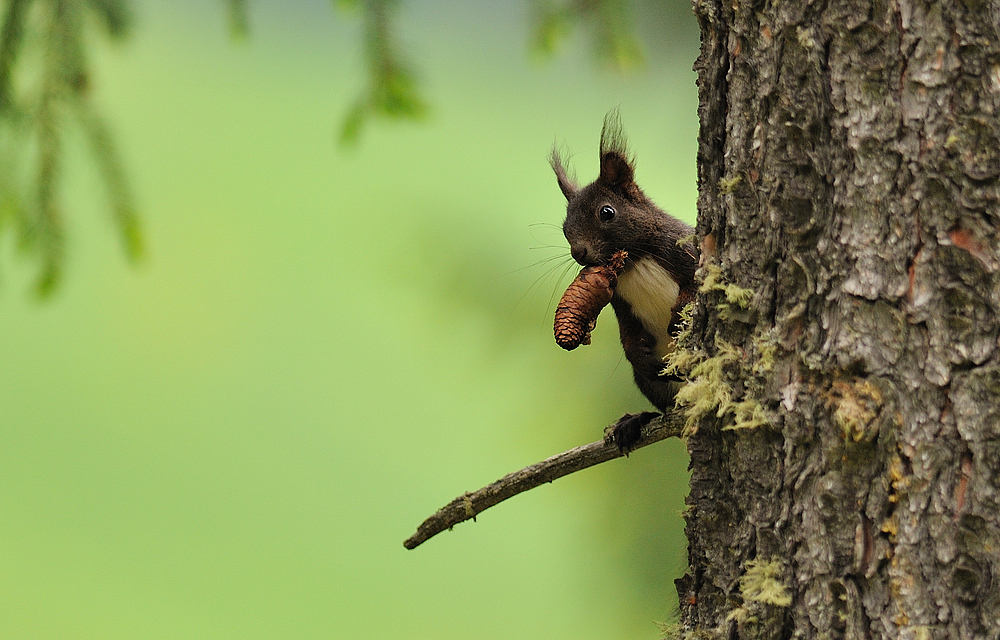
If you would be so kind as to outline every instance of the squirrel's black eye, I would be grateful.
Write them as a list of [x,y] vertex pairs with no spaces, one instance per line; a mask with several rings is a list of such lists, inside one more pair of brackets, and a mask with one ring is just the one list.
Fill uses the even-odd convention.
[[607,222],[613,219],[616,213],[615,209],[609,205],[605,205],[600,208],[599,215],[601,222]]

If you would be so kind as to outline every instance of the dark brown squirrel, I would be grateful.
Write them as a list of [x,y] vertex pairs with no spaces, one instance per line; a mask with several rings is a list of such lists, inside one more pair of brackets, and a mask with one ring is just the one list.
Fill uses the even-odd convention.
[[[620,336],[625,355],[632,366],[637,387],[658,410],[669,411],[680,383],[678,378],[660,375],[664,367],[663,358],[672,351],[681,308],[695,296],[694,276],[699,254],[692,242],[677,244],[681,239],[693,237],[694,229],[660,209],[643,192],[634,180],[635,165],[629,154],[619,115],[616,108],[605,116],[600,143],[600,174],[595,181],[580,189],[568,175],[563,161],[555,149],[550,160],[560,188],[568,202],[563,230],[575,261],[585,266],[605,265],[620,249],[627,252],[626,264],[618,279],[611,302],[619,324]],[[658,414],[643,412],[638,414],[627,414],[609,429],[609,437],[624,451],[628,451],[640,437],[641,428]]]

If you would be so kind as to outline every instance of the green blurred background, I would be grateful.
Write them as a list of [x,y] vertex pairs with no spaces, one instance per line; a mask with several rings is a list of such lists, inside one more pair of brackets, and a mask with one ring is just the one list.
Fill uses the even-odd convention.
[[573,273],[559,228],[565,205],[545,158],[555,140],[569,149],[582,182],[594,178],[599,131],[605,111],[619,104],[644,189],[662,206],[691,223],[695,214],[696,91],[691,67],[699,40],[687,0],[640,3],[634,17],[646,47],[646,66],[627,76],[595,64],[584,32],[551,59],[529,55],[530,7],[526,2],[409,1],[399,15],[400,35],[432,112],[420,123],[371,122],[353,150],[337,147],[338,125],[365,83],[359,20],[332,11],[328,0],[251,0],[249,38],[234,45],[221,1],[137,2],[135,32],[122,45],[93,41],[93,98],[112,127],[139,205],[149,255],[136,269],[127,265],[107,211],[101,181],[78,137],[70,133],[61,194],[68,238],[65,277],[54,297],[39,303],[29,294],[38,267],[17,254],[10,232],[0,242],[0,638],[654,638],[675,607],[673,580],[684,569],[683,509],[687,459],[680,442],[667,442],[519,496],[411,552],[401,546],[422,519],[456,495],[559,451],[596,439],[623,412],[649,406],[633,388],[610,311],[603,315],[592,345],[567,354],[550,336],[553,304]]

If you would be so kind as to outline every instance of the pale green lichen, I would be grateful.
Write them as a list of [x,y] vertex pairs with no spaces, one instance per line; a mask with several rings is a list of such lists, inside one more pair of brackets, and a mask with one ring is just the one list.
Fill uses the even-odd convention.
[[923,625],[911,627],[914,635],[914,640],[931,640],[932,636],[931,629],[929,626]]
[[742,309],[748,308],[754,294],[752,290],[739,287],[735,284],[725,283],[722,279],[722,269],[718,264],[710,263],[703,268],[703,281],[699,288],[699,293],[709,293],[715,291],[722,291],[727,301],[715,305],[721,319],[726,320],[731,319],[732,314],[729,305],[736,305]]
[[[744,399],[735,402],[732,397],[733,391],[727,379],[727,368],[739,369],[729,373],[747,380],[750,373],[742,363],[747,356],[742,349],[715,336],[716,354],[710,357],[704,350],[690,348],[693,305],[688,303],[679,313],[679,330],[675,337],[675,349],[664,358],[664,368],[660,374],[684,377],[686,382],[675,395],[675,405],[685,413],[685,435],[694,434],[701,419],[713,414],[720,419],[731,415],[733,422],[722,428],[726,430],[750,429],[766,425],[768,421],[763,408],[744,384]],[[722,290],[731,302],[746,306],[753,292],[720,282],[721,267],[710,265],[706,269],[701,291]],[[751,373],[758,376],[772,368],[777,346],[773,341],[763,337],[754,339],[755,348],[760,355]]]
[[786,587],[780,580],[784,567],[780,558],[774,557],[768,560],[751,560],[746,563],[746,572],[739,579],[740,590],[745,601],[754,601],[781,607],[787,607],[791,605],[792,599]]
[[716,336],[715,343],[718,354],[707,358],[691,352],[670,361],[667,370],[676,374],[684,374],[685,367],[688,381],[677,393],[675,397],[676,406],[684,408],[686,416],[685,432],[689,434],[694,433],[700,420],[714,412],[717,417],[723,417],[733,405],[731,398],[731,388],[725,379],[724,370],[726,366],[739,361],[742,354],[739,349]]
[[475,511],[474,506],[470,498],[471,494],[467,492],[462,496],[463,506],[465,510],[466,518],[470,518],[475,521],[476,512]]
[[732,320],[737,319],[733,312],[733,308],[730,304],[726,303],[718,303],[716,307],[720,319],[727,322]]
[[700,627],[686,628],[677,622],[658,622],[656,623],[660,630],[660,636],[661,640],[722,640],[728,636],[724,629],[718,628],[711,630],[707,630]]
[[[684,411],[686,417],[684,431],[687,436],[696,432],[698,423],[705,417],[713,414],[719,418],[732,415],[733,422],[722,429],[727,430],[752,429],[769,423],[760,403],[747,392],[741,401],[732,401],[732,386],[726,381],[726,368],[742,362],[745,356],[743,350],[716,336],[715,340],[716,354],[710,358],[702,351],[697,351],[687,347],[690,341],[692,305],[688,304],[680,312],[680,330],[676,336],[675,349],[664,360],[665,366],[660,375],[673,375],[685,378],[686,382],[675,395],[675,405]],[[743,375],[743,368],[739,367],[738,375]]]
[[818,45],[812,34],[812,30],[807,28],[800,27],[796,27],[796,37],[799,44],[806,49],[816,49]]
[[768,422],[761,405],[757,401],[750,397],[740,402],[732,404],[729,409],[733,414],[735,419],[734,423],[723,428],[723,430],[729,430],[750,429],[766,425]]
[[713,262],[710,262],[702,269],[703,277],[702,283],[699,288],[699,293],[706,293],[725,287],[720,284],[722,273],[722,267]]
[[741,288],[733,284],[727,284],[724,289],[724,293],[729,303],[738,305],[742,308],[747,309],[753,297],[753,291],[749,289]]
[[693,233],[689,235],[679,238],[676,242],[677,246],[684,246],[695,241],[697,235]]
[[693,304],[688,302],[678,313],[679,319],[678,324],[680,328],[674,336],[674,350],[664,357],[665,368],[661,371],[660,375],[674,375],[685,376],[697,362],[701,361],[701,356],[687,348],[690,341]]
[[684,635],[681,626],[678,622],[656,622],[655,624],[659,627],[661,640],[681,640]]
[[737,175],[730,178],[719,178],[718,183],[718,187],[721,194],[726,195],[733,193],[741,182],[743,176]]
[[749,610],[745,606],[741,606],[734,609],[728,613],[724,621],[728,622],[735,621],[739,624],[744,624],[751,618]]
[[834,382],[830,402],[837,406],[833,416],[841,430],[845,439],[855,442],[868,441],[874,438],[877,428],[873,423],[879,414],[884,399],[879,388],[866,379],[851,383],[843,381]]
[[675,337],[675,343],[678,345],[686,345],[690,338],[693,313],[693,303],[689,302],[680,309],[678,313],[678,325],[680,328]]
[[773,331],[759,332],[753,338],[753,344],[758,354],[758,358],[752,367],[752,372],[757,376],[770,372],[773,368],[778,347],[777,342],[772,334]]

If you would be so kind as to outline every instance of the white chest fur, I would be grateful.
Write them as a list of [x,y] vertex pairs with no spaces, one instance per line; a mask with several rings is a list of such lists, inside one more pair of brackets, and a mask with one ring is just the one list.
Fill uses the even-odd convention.
[[671,316],[679,291],[679,286],[664,268],[651,258],[641,258],[625,273],[618,278],[616,293],[630,305],[634,314],[646,329],[656,340],[655,354],[662,359],[673,350],[673,339],[669,331]]

